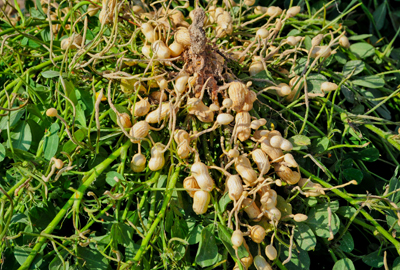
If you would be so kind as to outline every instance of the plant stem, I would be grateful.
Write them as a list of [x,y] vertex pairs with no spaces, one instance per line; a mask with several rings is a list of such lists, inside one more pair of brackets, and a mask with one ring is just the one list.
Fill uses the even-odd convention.
[[142,258],[143,254],[143,252],[147,249],[149,241],[150,241],[158,225],[158,224],[164,216],[166,212],[167,207],[172,196],[173,190],[178,179],[181,168],[177,167],[175,171],[172,175],[170,180],[168,184],[168,188],[165,193],[165,198],[161,209],[158,214],[156,219],[154,221],[145,237],[142,241],[141,245],[138,251],[133,259],[133,261],[138,261]]

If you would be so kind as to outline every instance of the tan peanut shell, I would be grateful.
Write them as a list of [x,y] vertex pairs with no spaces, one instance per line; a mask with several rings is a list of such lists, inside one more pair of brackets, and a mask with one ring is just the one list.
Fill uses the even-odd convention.
[[251,186],[255,184],[255,182],[257,179],[257,174],[253,168],[252,167],[250,162],[248,158],[242,155],[238,157],[235,161],[235,168],[246,184]]
[[158,104],[160,100],[161,97],[161,102],[163,102],[167,100],[167,96],[166,94],[161,92],[162,91],[155,91],[150,94],[151,99],[155,102],[154,103]]
[[194,192],[193,201],[193,209],[196,214],[203,214],[207,212],[208,206],[211,198],[209,192],[201,190]]
[[[268,172],[270,168],[270,164],[268,158],[268,157],[261,149],[257,149],[252,152],[252,158],[255,163],[256,163],[260,175],[263,170],[264,174]],[[265,170],[264,168],[265,166]]]
[[198,186],[197,182],[193,176],[188,176],[190,177],[186,177],[183,182],[183,186],[187,191],[189,195],[189,196],[193,198],[196,191],[197,190],[189,190],[192,189],[200,189],[199,184]]
[[207,166],[203,163],[199,161],[197,161],[192,165],[191,170],[192,175],[194,176],[198,184],[201,189],[210,192],[214,187],[214,181],[211,177],[208,170]]
[[139,117],[144,116],[149,112],[150,108],[150,104],[147,99],[143,99],[138,102],[136,102],[133,114],[135,117]]
[[165,146],[164,145],[160,143],[156,143],[151,149],[151,158],[149,161],[149,169],[153,171],[157,171],[164,167],[165,161],[164,155],[161,151],[163,150]]
[[288,167],[284,165],[281,163],[276,163],[273,165],[276,173],[280,178],[286,182],[291,185],[298,183],[301,177],[299,173],[295,171],[293,171]]
[[274,160],[284,155],[281,149],[272,147],[270,144],[268,139],[264,138],[261,142],[261,149],[269,156],[271,160]]
[[257,270],[272,270],[272,268],[269,263],[265,260],[265,258],[260,255],[257,255],[254,259],[254,266],[255,266]]
[[200,100],[196,98],[190,98],[187,103],[188,105],[188,113],[194,115],[202,122],[212,122],[214,117],[214,112],[210,111],[208,107]]
[[131,168],[134,172],[140,172],[144,171],[144,170],[146,166],[146,159],[144,155],[139,153],[138,153],[133,156],[130,164]]
[[230,175],[227,180],[226,185],[228,189],[229,197],[232,200],[239,200],[240,196],[241,197],[243,190],[242,181],[239,175]]
[[233,101],[232,108],[235,111],[240,111],[242,108],[246,100],[246,97],[248,93],[248,89],[247,88],[243,83],[235,81],[231,83],[228,89],[229,98]]
[[258,221],[262,219],[258,217],[261,213],[261,211],[253,200],[249,198],[245,198],[242,203],[242,207],[250,219],[254,221]]
[[162,105],[157,108],[157,109],[149,113],[146,117],[145,121],[153,124],[158,123],[158,119],[160,111],[161,109],[160,121],[166,117],[170,112],[170,104],[168,103],[163,103]]
[[247,112],[242,111],[242,112],[237,113],[235,119],[236,123],[236,127],[237,137],[242,142],[248,139],[249,139],[251,132],[250,126],[251,122],[251,117],[249,113]]
[[266,233],[264,228],[263,227],[259,225],[256,225],[252,227],[250,235],[251,239],[256,243],[260,243],[264,240],[265,236]]
[[[130,135],[135,138],[141,139],[145,138],[148,134],[150,127],[150,125],[145,121],[138,121],[130,130]],[[134,143],[138,143],[140,141],[136,141],[135,139]]]

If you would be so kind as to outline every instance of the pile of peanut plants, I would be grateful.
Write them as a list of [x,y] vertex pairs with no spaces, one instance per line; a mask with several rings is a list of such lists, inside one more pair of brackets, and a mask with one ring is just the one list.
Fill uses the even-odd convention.
[[400,30],[392,37],[380,37],[380,21],[372,21],[379,36],[358,34],[351,30],[356,21],[350,16],[366,5],[353,1],[344,7],[333,1],[312,8],[308,1],[263,4],[259,1],[179,1],[175,0],[145,1],[107,0],[78,1],[30,0],[23,9],[16,1],[6,1],[0,12],[0,83],[0,269],[187,269],[258,269],[400,269],[400,207],[399,157],[400,145],[400,66],[395,42]]

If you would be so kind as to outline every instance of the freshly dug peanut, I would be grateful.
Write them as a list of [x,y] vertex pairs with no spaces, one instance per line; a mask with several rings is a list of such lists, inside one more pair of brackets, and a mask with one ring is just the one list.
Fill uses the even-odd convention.
[[255,120],[252,121],[250,126],[251,128],[252,129],[257,130],[262,126],[263,126],[268,122],[263,118]]
[[176,78],[175,83],[175,91],[180,94],[183,94],[185,92],[187,85],[189,77],[189,75],[185,74],[183,74]]
[[188,113],[191,114],[196,115],[197,118],[202,122],[212,122],[214,118],[214,112],[210,110],[209,109],[202,101],[197,98],[191,98],[187,101],[188,107]]
[[277,251],[273,245],[271,244],[269,245],[267,245],[265,249],[265,253],[268,258],[268,259],[272,261],[276,259],[277,255]]
[[254,103],[257,99],[257,94],[253,91],[249,90],[247,96],[246,94],[245,102],[242,108],[242,111],[246,111],[247,112],[253,109],[253,105]]
[[301,8],[300,6],[294,6],[288,9],[286,15],[287,13],[286,17],[288,18],[291,18],[295,16],[300,12]]
[[255,184],[255,182],[257,179],[257,174],[253,168],[252,167],[250,162],[248,158],[243,155],[238,157],[235,161],[235,168],[246,184],[251,186]]
[[185,159],[189,156],[192,150],[189,144],[189,142],[190,141],[186,140],[179,144],[177,149],[177,153],[180,158]]
[[211,198],[209,192],[203,190],[199,190],[194,193],[193,200],[193,209],[194,211],[197,215],[206,213],[208,208],[209,203]]
[[136,102],[134,109],[135,110],[131,113],[136,117],[146,116],[150,109],[150,103],[149,103],[147,98],[143,99],[138,102]]
[[154,31],[154,29],[152,25],[148,23],[143,23],[141,26],[141,30],[142,32],[145,36],[147,41],[151,43],[154,43],[157,39],[158,41],[158,36],[156,31]]
[[281,149],[275,148],[271,146],[269,140],[265,138],[263,139],[261,139],[261,149],[269,156],[271,160],[274,160],[284,155]]
[[162,153],[165,147],[164,145],[158,142],[151,148],[151,157],[149,161],[149,169],[153,171],[157,171],[164,167],[165,162],[164,153]]
[[192,189],[200,189],[199,184],[198,186],[197,182],[193,176],[188,176],[190,177],[186,177],[183,182],[183,186],[187,191],[189,195],[189,196],[193,198],[196,191],[197,190],[189,190]]
[[62,40],[61,43],[61,49],[64,50],[71,49],[75,49],[81,46],[82,45],[83,37],[80,35],[78,34],[76,35],[72,37],[72,36],[68,38]]
[[239,200],[240,196],[241,197],[243,190],[242,181],[239,175],[230,175],[227,180],[226,185],[228,189],[228,194],[230,199],[233,200]]
[[328,82],[323,82],[321,85],[321,91],[324,93],[328,93],[334,91],[338,88],[338,85],[336,83]]
[[234,119],[234,117],[230,114],[226,113],[222,113],[218,115],[216,121],[219,125],[229,125]]
[[270,208],[272,209],[269,209],[267,213],[267,217],[271,220],[279,221],[281,218],[281,213],[279,209],[275,208]]
[[264,228],[263,227],[259,225],[256,225],[252,227],[250,235],[251,239],[256,243],[260,243],[264,240],[265,236],[266,233]]
[[236,81],[235,81],[230,84],[228,91],[229,97],[232,101],[232,109],[235,111],[240,111],[246,101],[246,97],[248,93],[248,89],[247,88],[243,83]]
[[166,59],[170,58],[171,54],[171,52],[170,50],[165,44],[162,40],[158,40],[155,42],[154,43],[152,47],[154,53],[155,52],[157,60],[158,59]]
[[249,113],[244,111],[237,113],[235,119],[236,123],[236,127],[237,137],[242,142],[248,139],[249,139],[251,132],[250,126],[251,122],[251,117]]
[[345,36],[341,36],[343,37],[340,37],[339,41],[339,45],[344,48],[348,49],[350,47],[350,43],[347,37]]
[[[267,156],[261,149],[257,149],[252,152],[252,158],[255,163],[256,163],[259,173],[261,174],[261,172],[268,173],[268,172],[270,168],[270,164]],[[265,166],[265,170],[264,168]]]
[[211,177],[209,173],[208,169],[206,165],[200,161],[196,161],[192,166],[191,168],[191,172],[192,174],[195,178],[198,184],[201,189],[210,192],[214,187],[214,181]]
[[147,115],[145,120],[146,122],[154,124],[158,122],[159,112],[161,110],[160,120],[164,119],[170,113],[171,107],[169,103],[164,103],[155,110],[151,112]]
[[264,70],[264,67],[261,60],[260,61],[260,57],[254,57],[254,58],[251,64],[250,63],[249,72],[250,76],[254,76],[260,72]]
[[261,209],[262,211],[271,209],[277,206],[277,194],[275,190],[271,189],[262,195],[260,202],[262,204]]
[[[310,181],[307,182],[307,178],[301,178],[297,184],[298,184],[298,186],[302,188],[304,186],[304,184],[306,188],[312,188],[310,189],[309,189],[304,192],[307,198],[308,197],[314,197],[322,195],[326,194],[325,193],[322,189],[322,187],[320,184]],[[308,183],[305,185],[306,182]]]
[[261,220],[262,219],[257,217],[261,214],[261,211],[253,200],[249,198],[245,198],[242,203],[242,207],[250,219],[256,222]]
[[260,255],[257,255],[254,259],[254,266],[255,266],[257,270],[272,270],[272,268],[269,263],[265,260],[265,258]]
[[[145,121],[138,121],[130,130],[130,135],[135,138],[142,139],[146,137],[147,136],[150,129],[150,125]],[[140,142],[135,140],[132,142],[136,143]]]
[[303,222],[307,220],[308,218],[308,216],[303,214],[296,214],[295,216],[294,214],[293,220],[297,222]]
[[154,103],[158,104],[160,100],[161,97],[161,102],[163,102],[167,100],[167,96],[166,94],[161,92],[162,91],[155,91],[150,94],[150,98],[154,101]]
[[275,163],[273,166],[276,173],[280,178],[286,182],[291,185],[298,183],[301,177],[299,173],[295,171],[293,171],[288,167],[281,163]]
[[140,172],[144,171],[144,170],[146,166],[146,159],[144,155],[139,153],[136,153],[132,158],[130,165],[131,169],[135,172]]
[[184,47],[189,47],[191,44],[190,34],[188,28],[183,27],[179,27],[177,31],[174,36],[175,41],[180,44]]
[[239,230],[235,230],[232,235],[231,240],[232,243],[234,247],[240,247],[243,243],[244,239],[243,236],[243,232]]
[[290,167],[299,167],[299,166],[295,160],[292,154],[288,153],[284,155],[284,160],[287,166],[288,165]]
[[129,114],[125,113],[121,113],[117,115],[118,118],[120,122],[123,127],[124,128],[128,128],[132,127],[132,125]]

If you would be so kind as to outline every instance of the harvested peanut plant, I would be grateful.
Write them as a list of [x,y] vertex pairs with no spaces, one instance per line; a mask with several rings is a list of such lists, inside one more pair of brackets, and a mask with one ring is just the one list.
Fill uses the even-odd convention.
[[[398,63],[349,29],[344,19],[361,5],[350,6],[329,21],[326,15],[335,5],[333,0],[312,13],[306,4],[282,6],[256,6],[254,1],[195,1],[194,7],[184,1],[127,1],[118,0],[67,1],[27,1],[27,15],[17,6],[15,15],[4,11],[0,26],[1,52],[0,133],[0,161],[3,169],[0,173],[0,263],[3,269],[198,269],[309,269],[328,265],[336,268],[399,266],[400,242],[396,233],[399,229],[399,146]],[[377,165],[389,168],[383,173],[372,168]],[[362,245],[355,244],[353,237],[363,237]]]

